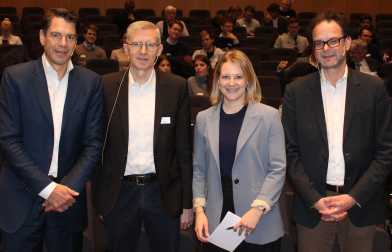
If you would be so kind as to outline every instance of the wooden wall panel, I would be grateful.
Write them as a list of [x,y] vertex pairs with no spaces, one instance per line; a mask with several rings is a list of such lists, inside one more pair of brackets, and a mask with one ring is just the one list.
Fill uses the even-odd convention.
[[[333,9],[347,13],[356,12],[368,12],[372,14],[381,13],[392,13],[392,0],[304,0],[296,0],[294,3],[294,8],[298,11],[314,11],[318,12],[324,10],[333,8]],[[265,7],[273,1],[271,0],[248,0],[246,1],[232,0],[163,0],[135,0],[137,8],[150,8],[155,9],[156,13],[160,13],[163,7],[169,4],[174,5],[183,10],[184,14],[187,15],[190,9],[210,9],[213,14],[218,10],[227,8],[231,5],[240,5],[242,8],[249,4],[255,6],[260,10],[265,10]],[[100,8],[103,14],[107,8],[117,8],[123,6],[124,0],[0,0],[0,6],[17,6],[19,15],[24,6],[40,6],[44,8],[59,7],[65,7],[77,11],[81,7],[96,7]]]

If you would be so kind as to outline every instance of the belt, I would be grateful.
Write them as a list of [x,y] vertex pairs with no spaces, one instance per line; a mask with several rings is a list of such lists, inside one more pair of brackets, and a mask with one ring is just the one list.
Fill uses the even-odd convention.
[[123,177],[123,181],[130,182],[128,183],[133,183],[137,185],[143,185],[151,183],[157,180],[157,175],[154,173],[147,173],[149,174],[137,175],[128,175]]
[[343,193],[344,191],[344,186],[340,186],[334,185],[326,184],[326,188],[329,192],[330,191],[338,193]]

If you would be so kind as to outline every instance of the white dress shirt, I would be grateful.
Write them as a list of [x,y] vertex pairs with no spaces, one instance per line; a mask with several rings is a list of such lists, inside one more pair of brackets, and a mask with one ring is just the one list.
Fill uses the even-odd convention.
[[135,82],[130,70],[128,81],[129,85],[128,102],[128,118],[129,128],[128,149],[126,167],[124,175],[155,173],[155,167],[153,149],[153,143],[155,108],[156,84],[156,78],[155,71],[152,72],[148,80],[143,84]]
[[[71,61],[69,61],[66,72],[63,78],[59,80],[59,77],[57,73],[47,60],[45,54],[42,55],[42,60],[44,72],[46,78],[49,96],[52,115],[53,123],[53,137],[54,135],[53,144],[53,150],[51,162],[48,174],[50,176],[57,177],[58,173],[58,166],[59,146],[60,142],[61,132],[63,113],[67,90],[68,84],[69,72],[73,69],[73,65]],[[52,182],[42,190],[38,195],[46,199],[47,199],[54,189],[57,183]]]
[[337,81],[335,87],[326,79],[323,71],[321,71],[321,86],[323,105],[326,124],[328,143],[329,154],[327,175],[327,179],[326,183],[331,185],[344,186],[345,170],[345,164],[343,152],[343,132],[345,111],[345,107],[347,84],[347,76],[348,70],[346,65],[345,73],[342,78]]

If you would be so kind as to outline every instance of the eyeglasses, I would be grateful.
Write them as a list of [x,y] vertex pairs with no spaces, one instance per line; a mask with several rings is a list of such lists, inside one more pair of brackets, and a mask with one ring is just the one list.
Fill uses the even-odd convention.
[[160,43],[148,42],[132,42],[128,43],[125,44],[127,44],[132,48],[130,49],[139,50],[141,50],[145,45],[146,50],[151,51],[153,51],[159,47]]
[[70,43],[74,43],[77,39],[77,35],[75,34],[63,34],[59,32],[50,32],[48,36],[57,42],[60,42],[63,38],[64,37],[65,37],[67,42]]
[[340,44],[341,40],[346,38],[346,36],[341,36],[343,37],[336,38],[332,38],[326,41],[321,40],[317,40],[313,41],[313,46],[315,50],[320,50],[324,48],[326,43],[330,48],[338,47]]

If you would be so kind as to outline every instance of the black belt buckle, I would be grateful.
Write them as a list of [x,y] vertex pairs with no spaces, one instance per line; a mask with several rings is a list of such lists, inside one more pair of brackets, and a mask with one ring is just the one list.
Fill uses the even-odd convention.
[[136,176],[135,179],[136,184],[140,186],[144,186],[145,184],[145,180],[144,178],[146,177],[142,176]]

